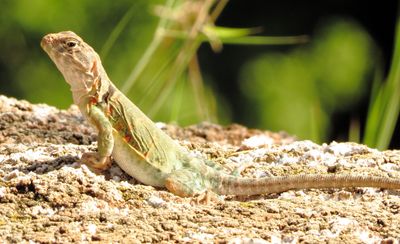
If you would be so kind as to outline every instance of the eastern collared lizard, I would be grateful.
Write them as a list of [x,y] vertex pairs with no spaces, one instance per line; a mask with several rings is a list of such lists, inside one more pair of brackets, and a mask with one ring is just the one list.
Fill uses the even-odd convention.
[[161,187],[165,187],[174,194],[185,197],[203,193],[209,191],[224,195],[248,195],[276,193],[294,189],[355,187],[374,187],[390,189],[400,189],[400,179],[385,177],[346,175],[299,175],[261,178],[257,179],[239,177],[227,174],[211,166],[204,160],[190,156],[188,152],[160,129],[111,82],[102,65],[100,58],[96,52],[76,34],[70,31],[65,31],[44,36],[40,44],[59,69],[71,87],[74,102],[89,122],[98,129],[98,152],[84,153],[82,159],[88,166],[100,170],[107,169],[111,164],[111,156],[124,171],[144,184]]

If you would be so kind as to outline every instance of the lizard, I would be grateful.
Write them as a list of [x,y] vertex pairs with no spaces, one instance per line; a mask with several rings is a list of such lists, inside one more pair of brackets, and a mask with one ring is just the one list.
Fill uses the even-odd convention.
[[389,177],[329,174],[304,174],[256,178],[238,176],[224,172],[213,166],[211,160],[194,157],[185,149],[159,128],[111,82],[102,64],[99,56],[90,45],[72,31],[63,31],[58,33],[51,33],[44,36],[41,41],[41,46],[60,71],[71,88],[74,103],[78,106],[82,114],[98,131],[97,152],[87,152],[82,155],[81,161],[93,169],[101,171],[109,168],[113,160],[128,174],[142,183],[153,186],[166,188],[173,194],[183,197],[191,197],[209,192],[221,195],[235,195],[240,196],[276,193],[298,189],[325,188],[370,187],[389,189],[400,189],[400,179]]

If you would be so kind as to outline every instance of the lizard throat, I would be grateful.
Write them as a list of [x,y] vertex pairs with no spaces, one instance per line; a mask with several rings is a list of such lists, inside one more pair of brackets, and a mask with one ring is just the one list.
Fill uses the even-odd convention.
[[83,88],[74,88],[72,85],[71,87],[72,95],[74,103],[77,105],[83,104],[82,103],[88,95],[88,93],[90,90],[91,89]]

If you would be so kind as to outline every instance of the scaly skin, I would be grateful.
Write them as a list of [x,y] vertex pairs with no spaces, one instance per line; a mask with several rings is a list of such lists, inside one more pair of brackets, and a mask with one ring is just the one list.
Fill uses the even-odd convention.
[[125,172],[145,184],[164,187],[178,196],[191,196],[209,191],[226,195],[250,195],[272,193],[277,193],[293,189],[356,187],[374,187],[390,189],[400,189],[400,179],[380,177],[341,175],[298,175],[256,179],[237,177],[220,172],[213,163],[190,157],[185,149],[181,147],[160,129],[127,98],[116,88],[107,75],[96,52],[76,34],[70,31],[45,35],[40,44],[56,65],[70,85],[74,101],[78,105],[83,115],[98,129],[98,153],[85,153],[81,160],[91,167],[100,170],[107,169],[111,163],[111,156]]

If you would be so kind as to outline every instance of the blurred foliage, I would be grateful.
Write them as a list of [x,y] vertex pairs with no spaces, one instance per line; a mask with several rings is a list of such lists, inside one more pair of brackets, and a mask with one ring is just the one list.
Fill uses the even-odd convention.
[[[331,132],[333,116],[338,113],[351,111],[367,94],[375,67],[382,65],[376,58],[378,51],[372,39],[362,27],[351,19],[338,18],[323,22],[311,36],[308,44],[289,49],[261,49],[256,55],[240,56],[240,62],[226,57],[224,62],[238,62],[241,66],[236,70],[221,70],[221,72],[240,73],[240,81],[237,85],[234,80],[228,85],[233,87],[238,85],[242,93],[237,99],[241,108],[234,108],[224,89],[218,88],[222,82],[211,75],[208,63],[198,64],[197,51],[201,44],[207,42],[213,51],[220,52],[226,44],[256,45],[275,44],[293,44],[306,41],[304,36],[290,37],[269,37],[257,35],[262,28],[229,28],[214,25],[228,0],[138,0],[102,1],[88,0],[84,1],[22,0],[0,0],[0,35],[2,39],[0,50],[0,93],[26,99],[34,103],[47,103],[62,108],[68,107],[73,101],[68,86],[60,73],[40,47],[40,40],[46,33],[73,30],[97,50],[112,81],[122,90],[147,114],[156,121],[177,122],[184,125],[206,120],[222,123],[231,122],[231,113],[238,109],[247,109],[254,126],[272,130],[284,130],[300,137],[320,142],[328,140]],[[383,98],[379,89],[389,91],[396,90],[396,83],[390,82],[384,89],[380,85],[381,79],[377,79],[372,99],[377,99],[374,118],[384,117],[389,113],[396,115],[392,121],[397,122],[396,107],[392,105],[393,110],[385,110],[382,106],[396,103],[395,99]],[[350,133],[355,138],[360,138],[359,112],[353,112],[353,121],[342,121],[352,125]],[[371,141],[375,141],[379,130],[375,127]],[[399,80],[395,74],[389,80]],[[280,26],[272,22],[270,26]]]
[[244,93],[253,104],[260,117],[258,126],[278,130],[284,130],[290,133],[319,142],[326,140],[329,132],[331,117],[333,113],[350,107],[357,103],[368,87],[367,75],[371,72],[373,56],[374,44],[366,32],[357,24],[349,20],[332,20],[317,31],[313,40],[309,45],[297,48],[293,51],[286,53],[275,52],[264,54],[247,64],[243,69],[241,76],[241,86]]
[[118,46],[114,45],[103,62],[109,74],[117,84],[127,76],[131,67],[135,64],[140,57],[142,51],[151,39],[157,17],[150,14],[150,9],[154,4],[163,1],[154,1],[150,4],[146,1],[117,1],[111,2],[90,0],[86,1],[75,1],[28,0],[24,1],[8,1],[2,2],[0,33],[2,37],[1,64],[2,62],[1,88],[8,94],[34,102],[47,103],[66,109],[73,101],[68,87],[60,73],[41,49],[39,44],[42,36],[50,32],[57,32],[65,30],[72,30],[81,36],[100,53],[104,44],[123,15],[133,7],[135,14],[130,16],[129,27],[124,30],[124,36],[118,39]]
[[204,86],[196,54],[204,33],[204,26],[212,25],[217,16],[212,17],[215,11],[220,12],[219,6],[223,7],[227,1],[203,0],[199,1],[173,0],[166,0],[164,5],[154,5],[154,12],[160,19],[154,32],[153,38],[137,64],[132,70],[129,76],[123,83],[121,90],[129,95],[137,93],[138,88],[143,90],[142,98],[137,101],[138,106],[142,108],[149,116],[157,120],[178,121],[182,124],[193,123],[199,120],[207,120],[216,121],[216,112],[209,108],[216,108],[210,104],[215,97],[210,89],[206,94],[207,87]]
[[[229,0],[166,0],[166,5],[156,5],[154,11],[160,18],[154,33],[153,38],[140,60],[122,86],[122,91],[129,94],[137,90],[135,88],[145,84],[145,95],[142,100],[138,101],[140,107],[146,111],[149,116],[154,116],[163,120],[172,111],[176,111],[170,119],[183,123],[189,119],[193,122],[205,120],[216,122],[218,117],[216,111],[214,92],[204,84],[197,55],[201,43],[208,42],[214,51],[221,51],[222,45],[226,42],[233,43],[237,45],[261,45],[302,43],[307,39],[303,36],[295,37],[277,37],[251,36],[257,29],[245,28],[236,28],[215,26],[215,22]],[[184,87],[181,83],[186,83],[192,88],[191,92],[178,92],[173,88]],[[172,100],[189,101],[191,96],[194,103],[177,104]],[[220,118],[227,118],[227,113],[225,112]],[[119,23],[115,30],[122,29]],[[188,97],[175,98],[185,95]],[[183,105],[188,106],[182,109]],[[178,116],[180,114],[186,117]]]
[[[182,124],[194,123],[202,120],[217,121],[229,121],[229,109],[215,104],[223,104],[208,83],[204,84],[196,55],[197,50],[201,43],[208,41],[215,50],[221,50],[221,40],[244,44],[253,40],[250,36],[252,29],[238,29],[214,26],[214,22],[228,1],[204,0],[195,0],[137,1],[133,3],[129,1],[107,2],[88,1],[82,2],[58,2],[37,0],[8,2],[5,7],[9,28],[18,26],[21,30],[10,30],[4,25],[2,35],[7,36],[6,43],[8,47],[2,56],[9,76],[15,75],[12,79],[3,76],[5,85],[8,80],[14,80],[12,86],[7,85],[2,88],[14,87],[7,92],[17,97],[22,97],[32,102],[44,102],[64,108],[72,102],[65,83],[54,66],[44,53],[39,50],[39,45],[29,46],[33,43],[39,43],[40,39],[45,33],[71,30],[82,36],[99,53],[111,79],[146,113],[155,120],[168,121],[176,121]],[[281,43],[290,44],[298,42],[296,37],[280,38],[256,37],[256,44],[272,44]],[[18,54],[29,53],[29,57],[21,56],[15,60],[14,65],[8,61],[16,57],[13,50],[19,50]],[[33,37],[35,41],[28,39]]]

